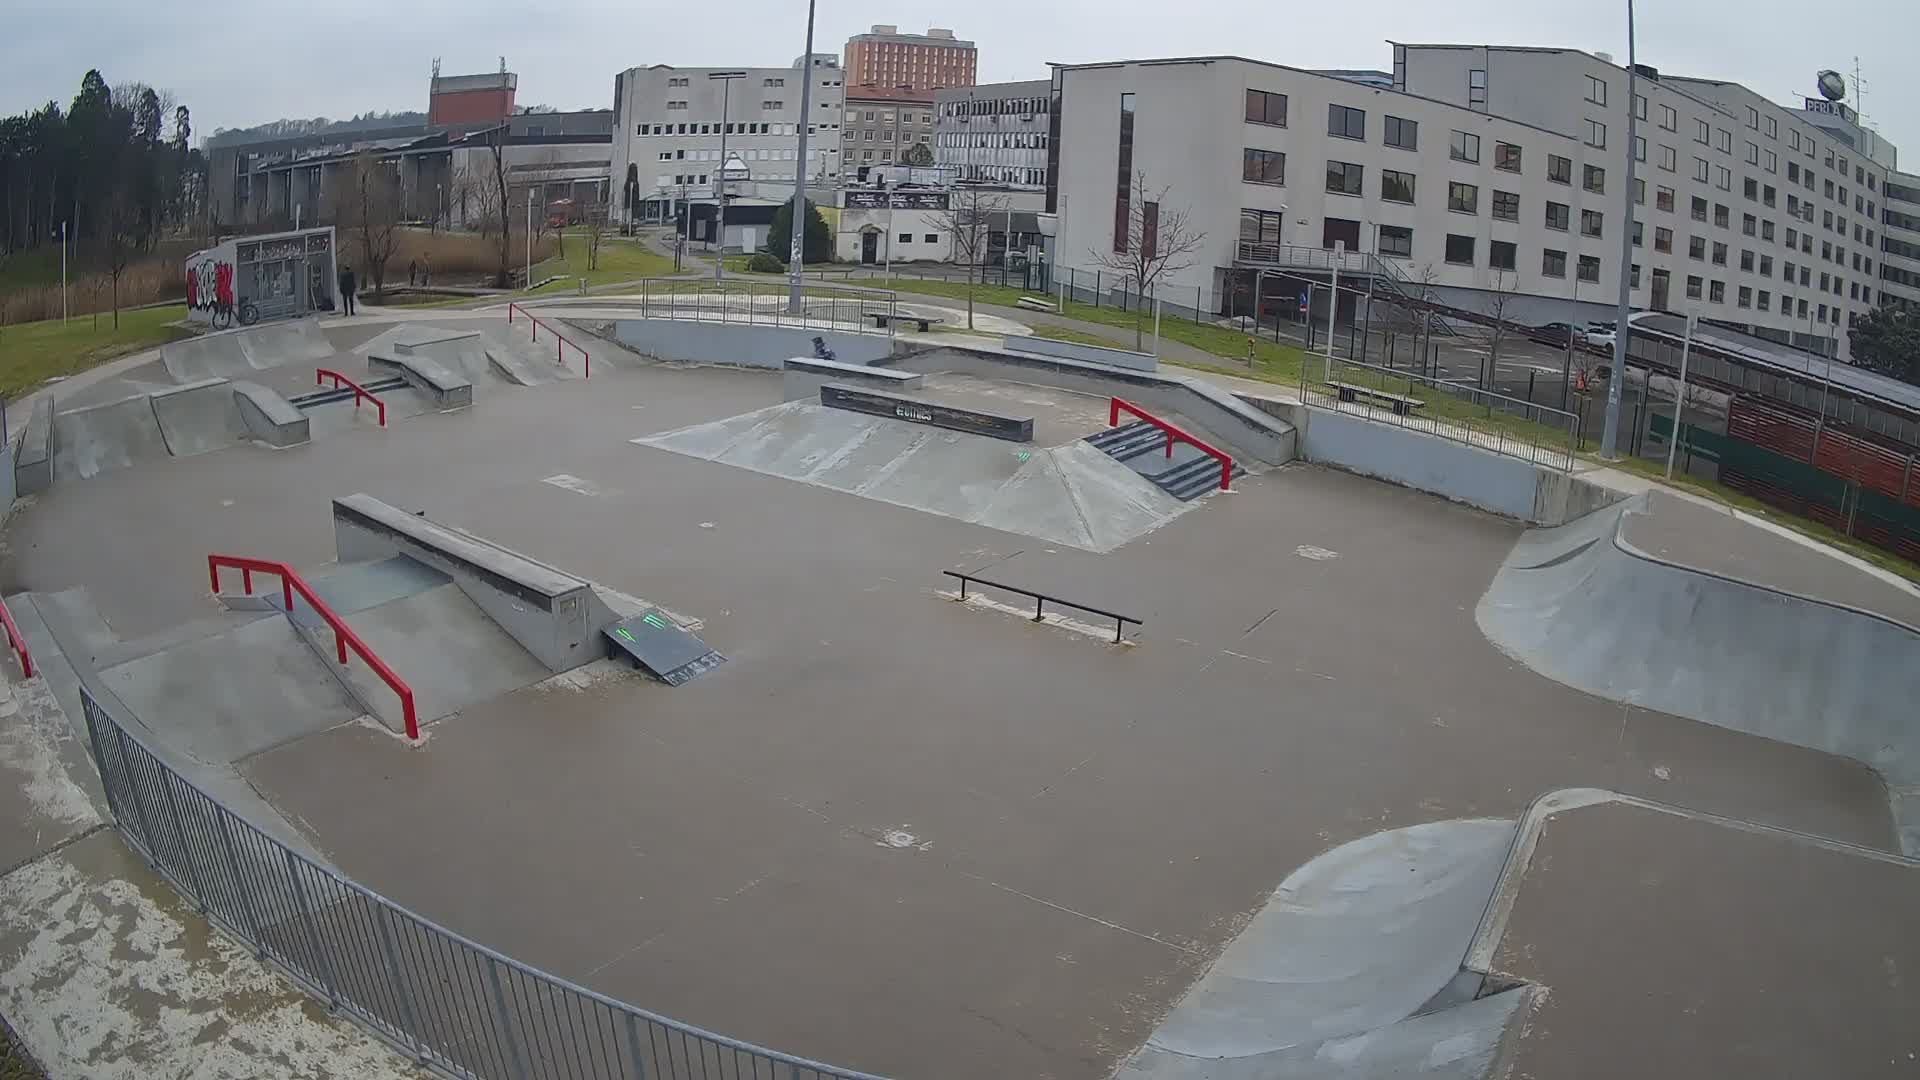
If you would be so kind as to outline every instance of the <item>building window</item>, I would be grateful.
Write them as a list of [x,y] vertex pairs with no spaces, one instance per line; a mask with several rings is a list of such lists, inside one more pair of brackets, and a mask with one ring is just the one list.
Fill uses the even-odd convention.
[[1756,306],[1759,311],[1765,312],[1770,310],[1771,296],[1770,292],[1766,290],[1759,290],[1757,293]]
[[1468,91],[1469,108],[1485,112],[1487,101],[1487,72],[1483,69],[1470,69]]
[[1447,234],[1445,242],[1444,256],[1446,263],[1462,265],[1473,265],[1475,256],[1475,237],[1455,234]]
[[1492,198],[1492,215],[1495,220],[1518,221],[1521,197],[1516,193],[1502,191],[1495,189]]
[[1691,199],[1690,215],[1694,221],[1704,222],[1708,221],[1708,214],[1709,204],[1707,199],[1696,196]]
[[1587,85],[1585,100],[1591,103],[1602,105],[1606,105],[1606,97],[1607,85],[1605,81],[1589,74],[1586,79]]
[[1759,275],[1766,277],[1771,277],[1773,270],[1773,256],[1761,255],[1759,261]]
[[1581,232],[1583,236],[1599,238],[1603,235],[1603,212],[1594,210],[1583,210],[1581,218]]
[[1244,148],[1243,182],[1281,185],[1285,184],[1285,156],[1283,152]]
[[1716,227],[1727,229],[1730,225],[1730,209],[1724,204],[1715,203],[1714,208],[1714,223]]
[[1677,112],[1672,107],[1663,104],[1658,106],[1658,123],[1660,128],[1669,131],[1677,131]]
[[1770,116],[1766,118],[1766,133],[1769,138],[1777,139],[1778,135],[1778,120],[1774,117]]
[[1777,173],[1778,169],[1778,157],[1776,152],[1769,150],[1764,153],[1765,161],[1764,167],[1767,173]]
[[1565,184],[1571,184],[1572,164],[1571,158],[1549,154],[1547,174],[1549,181]]
[[1545,226],[1550,229],[1565,231],[1570,227],[1570,207],[1566,204],[1549,201],[1545,205]]
[[1750,200],[1757,200],[1758,196],[1758,182],[1752,177],[1743,178],[1743,193],[1744,197]]
[[1714,265],[1725,266],[1728,260],[1728,245],[1723,242],[1714,242],[1712,246],[1711,261]]
[[1656,188],[1656,210],[1668,212],[1673,212],[1675,207],[1675,193],[1673,188],[1661,186]]
[[1586,191],[1594,193],[1604,194],[1605,188],[1605,171],[1602,167],[1590,164],[1583,167],[1583,186]]
[[931,233],[923,235],[923,243],[932,244],[938,243],[939,239],[938,234]]
[[1643,242],[1644,224],[1637,220],[1632,222],[1631,237],[1631,242],[1632,246],[1637,247],[1643,246]]
[[1672,253],[1673,232],[1670,228],[1656,227],[1655,232],[1654,248],[1658,252]]
[[1752,303],[1752,289],[1748,286],[1740,286],[1737,291],[1737,296],[1736,303],[1738,308],[1750,308]]
[[1564,278],[1566,274],[1567,252],[1558,250],[1543,249],[1542,274],[1547,277]]
[[1798,164],[1794,162],[1788,162],[1787,173],[1789,182],[1794,183],[1798,183],[1800,179],[1800,169]]
[[1388,115],[1384,119],[1384,140],[1386,146],[1410,150],[1418,150],[1418,123],[1414,121]]
[[1123,92],[1120,96],[1120,118],[1113,227],[1112,250],[1122,255],[1128,251],[1130,226],[1130,201],[1133,166],[1135,94]]
[[1365,121],[1366,113],[1362,110],[1331,103],[1328,110],[1328,135],[1336,137],[1359,140],[1365,140]]
[[1640,287],[1641,273],[1641,266],[1636,263],[1630,265],[1630,280],[1629,289],[1637,289]]
[[1694,137],[1695,142],[1703,145],[1709,143],[1710,137],[1710,125],[1704,119],[1696,119],[1696,127]]
[[1719,151],[1730,154],[1732,149],[1732,133],[1725,129],[1715,129],[1715,145]]
[[1714,171],[1715,176],[1714,183],[1716,188],[1723,191],[1730,191],[1732,187],[1730,169],[1723,166],[1715,166]]
[[1412,229],[1408,227],[1383,225],[1379,227],[1378,236],[1379,254],[1393,257],[1412,258]]
[[1708,300],[1712,303],[1721,304],[1725,303],[1725,282],[1718,280],[1709,282],[1709,289]]
[[1453,131],[1450,136],[1450,158],[1453,160],[1476,163],[1480,160],[1480,140],[1479,136],[1459,131]]
[[1477,213],[1478,186],[1457,182],[1450,182],[1449,187],[1449,195],[1448,210],[1455,212],[1473,214]]
[[1521,147],[1515,144],[1503,142],[1496,142],[1494,168],[1515,173],[1521,172],[1523,152]]
[[1693,177],[1698,182],[1705,183],[1710,180],[1711,172],[1710,164],[1705,158],[1694,158]]
[[1414,173],[1391,170],[1381,170],[1381,200],[1411,204],[1415,202],[1416,178]]
[[1704,261],[1706,257],[1706,241],[1704,237],[1695,236],[1689,238],[1689,258],[1698,261]]
[[1688,299],[1698,300],[1702,298],[1704,286],[1704,278],[1691,275],[1686,278],[1685,294]]
[[1670,172],[1676,171],[1677,163],[1677,153],[1674,147],[1662,144],[1659,148],[1659,154],[1658,165],[1662,170]]
[[1585,122],[1585,133],[1584,140],[1587,145],[1604,149],[1606,145],[1606,124],[1588,118]]
[[1493,240],[1489,246],[1489,267],[1496,270],[1515,271],[1517,258],[1517,245],[1511,242]]
[[1578,257],[1577,274],[1578,280],[1585,282],[1598,282],[1600,275],[1600,260],[1598,256],[1582,255]]
[[1745,161],[1749,164],[1753,164],[1757,165],[1759,162],[1759,149],[1756,143],[1746,142],[1744,149]]
[[1634,188],[1634,195],[1633,200],[1634,204],[1644,206],[1646,202],[1646,184],[1644,180],[1636,177],[1633,182]]
[[1239,240],[1246,243],[1276,245],[1280,243],[1284,222],[1284,212],[1244,209],[1240,212]]
[[1287,126],[1288,97],[1284,94],[1248,89],[1246,93],[1245,118],[1247,122],[1258,123],[1282,127]]
[[1647,159],[1647,143],[1645,138],[1640,136],[1635,136],[1633,142],[1633,149],[1634,159],[1639,162],[1645,162]]
[[1765,207],[1772,208],[1776,206],[1777,194],[1777,189],[1770,185],[1765,185],[1762,190],[1762,202]]
[[1335,161],[1327,162],[1326,177],[1326,192],[1357,196],[1362,195],[1363,185],[1363,167],[1358,164]]

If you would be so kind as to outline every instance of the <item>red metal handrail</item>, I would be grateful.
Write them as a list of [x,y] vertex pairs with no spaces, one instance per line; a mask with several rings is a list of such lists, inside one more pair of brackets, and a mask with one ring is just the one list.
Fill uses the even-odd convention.
[[1166,456],[1170,457],[1175,439],[1186,442],[1220,461],[1222,470],[1220,484],[1220,490],[1230,490],[1229,486],[1233,462],[1229,455],[1167,422],[1152,415],[1135,405],[1117,397],[1112,397],[1110,407],[1110,426],[1117,425],[1122,410],[1167,433]]
[[336,390],[343,385],[355,391],[355,406],[357,410],[363,397],[373,402],[378,410],[379,426],[386,426],[386,411],[384,403],[375,395],[341,373],[330,369],[318,368],[316,372],[316,384],[321,385],[329,378],[333,379]]
[[253,595],[252,574],[257,571],[277,575],[282,580],[284,604],[290,618],[293,610],[293,595],[296,590],[334,631],[339,662],[345,666],[349,646],[393,689],[401,702],[407,738],[418,741],[419,735],[413,692],[386,663],[377,657],[360,637],[314,593],[310,586],[286,563],[210,553],[208,560],[211,589],[216,595],[220,592],[219,569],[224,566],[241,569],[244,593]]
[[23,635],[19,631],[4,601],[0,599],[0,623],[3,623],[7,636],[7,644],[13,649],[20,661],[23,678],[32,678],[34,673],[30,654]]
[[537,317],[531,311],[511,301],[508,306],[508,319],[510,326],[513,321],[516,311],[527,318],[532,324],[532,339],[537,343],[539,329],[544,325],[557,342],[556,347],[556,363],[565,366],[564,349],[569,346],[581,354],[583,365],[583,377],[590,378],[590,356],[586,350],[555,330],[552,325]]

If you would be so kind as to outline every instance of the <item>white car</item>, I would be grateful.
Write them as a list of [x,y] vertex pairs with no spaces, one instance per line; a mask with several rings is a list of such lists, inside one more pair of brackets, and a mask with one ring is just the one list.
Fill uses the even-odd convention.
[[1585,345],[1590,349],[1613,350],[1616,340],[1616,324],[1609,322],[1590,323],[1583,336]]

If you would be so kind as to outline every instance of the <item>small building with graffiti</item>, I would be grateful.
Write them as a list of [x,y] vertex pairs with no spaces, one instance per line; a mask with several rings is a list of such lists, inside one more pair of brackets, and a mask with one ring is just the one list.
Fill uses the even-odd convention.
[[184,269],[189,320],[218,328],[333,311],[339,307],[335,234],[332,226],[269,234],[237,237],[192,254],[185,260]]

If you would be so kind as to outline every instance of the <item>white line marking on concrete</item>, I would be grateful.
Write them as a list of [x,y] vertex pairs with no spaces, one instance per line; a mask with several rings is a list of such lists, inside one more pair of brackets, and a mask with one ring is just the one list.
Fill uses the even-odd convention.
[[[970,593],[963,599],[957,591],[936,590],[936,596],[968,606],[1018,616],[1030,623],[1034,623],[1032,608],[1007,604],[988,598],[977,593]],[[1036,624],[1066,630],[1081,635],[1100,639],[1109,644],[1113,644],[1114,631],[1112,627],[1083,622],[1049,612]],[[1137,643],[1132,639],[1127,638],[1119,642],[1120,646],[1131,647]]]
[[1313,545],[1299,545],[1296,549],[1296,554],[1304,558],[1317,561],[1326,561],[1339,558],[1339,552]]
[[602,494],[601,490],[589,481],[570,474],[564,473],[542,479],[542,482],[557,487],[584,495],[593,496]]
[[1192,953],[1197,951],[1187,946],[1061,905],[964,870],[958,870],[962,875],[984,883],[992,887],[1061,912],[1119,932],[1157,943],[1178,951]]

